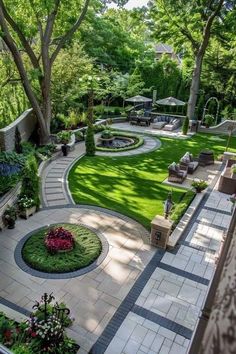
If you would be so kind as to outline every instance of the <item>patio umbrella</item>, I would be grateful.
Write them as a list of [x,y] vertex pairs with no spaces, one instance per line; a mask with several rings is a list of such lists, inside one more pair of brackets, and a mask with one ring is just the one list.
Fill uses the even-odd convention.
[[125,101],[130,102],[137,103],[135,102],[139,103],[152,102],[152,99],[142,96],[138,95],[127,99],[125,99]]
[[156,103],[160,105],[177,106],[184,106],[186,103],[173,97],[169,97],[167,98],[161,99],[156,101]]

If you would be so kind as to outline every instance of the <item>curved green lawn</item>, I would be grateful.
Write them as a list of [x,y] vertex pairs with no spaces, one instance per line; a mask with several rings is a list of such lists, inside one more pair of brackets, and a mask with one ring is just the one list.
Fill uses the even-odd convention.
[[[178,162],[182,155],[188,150],[196,156],[205,148],[214,150],[216,156],[223,153],[226,145],[226,136],[219,140],[212,140],[211,136],[206,134],[198,134],[190,139],[183,140],[164,138],[160,138],[162,145],[160,149],[150,153],[127,157],[103,157],[99,156],[91,157],[86,156],[81,159],[74,165],[69,174],[69,187],[75,202],[79,204],[89,204],[103,207],[117,211],[137,220],[147,228],[150,229],[150,222],[156,214],[163,214],[163,202],[166,198],[169,190],[173,190],[173,199],[176,204],[184,194],[183,189],[177,188],[172,188],[162,183],[167,176],[167,168],[170,163],[174,161]],[[230,146],[232,150],[236,152],[236,137],[232,138]]]
[[[39,230],[29,237],[29,238],[25,243],[22,250],[22,257],[27,264],[34,269],[49,273],[62,273],[74,271],[85,267],[92,263],[101,253],[102,247],[99,237],[93,232],[84,226],[72,224],[56,224]],[[75,245],[72,251],[53,254],[49,253],[44,243],[45,235],[51,227],[62,227],[71,232],[75,239]]]

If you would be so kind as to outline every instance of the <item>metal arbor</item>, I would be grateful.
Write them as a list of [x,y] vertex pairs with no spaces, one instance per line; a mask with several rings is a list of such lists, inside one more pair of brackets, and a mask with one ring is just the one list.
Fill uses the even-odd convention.
[[211,100],[215,100],[217,104],[217,109],[215,119],[215,125],[217,125],[218,117],[219,113],[219,109],[220,105],[219,100],[215,97],[210,97],[206,102],[204,107],[203,114],[201,122],[201,125],[204,121],[207,109],[207,106]]

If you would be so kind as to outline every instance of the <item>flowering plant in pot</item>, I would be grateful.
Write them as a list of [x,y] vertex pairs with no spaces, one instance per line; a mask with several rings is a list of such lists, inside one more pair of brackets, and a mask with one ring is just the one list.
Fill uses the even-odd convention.
[[67,230],[62,227],[56,227],[58,228],[53,228],[47,232],[45,239],[45,245],[48,251],[53,254],[57,253],[61,251],[70,251],[74,248],[75,242],[74,237],[71,232]]
[[195,189],[197,193],[202,193],[200,192],[206,189],[208,185],[206,181],[202,180],[194,180],[191,185],[194,189],[195,187]]
[[19,197],[18,202],[18,208],[20,216],[21,216],[27,219],[30,215],[34,214],[36,210],[36,207],[34,199],[31,198],[26,195],[23,195]]
[[67,144],[70,142],[71,136],[71,132],[69,131],[62,131],[57,134],[57,138],[58,142],[62,143],[63,145],[61,147],[61,151],[62,149],[63,156],[67,156],[69,147],[68,146]]

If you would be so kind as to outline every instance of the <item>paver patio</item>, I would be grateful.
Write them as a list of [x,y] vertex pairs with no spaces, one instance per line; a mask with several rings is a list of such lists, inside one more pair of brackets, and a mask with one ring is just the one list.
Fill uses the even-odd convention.
[[[66,171],[73,161],[84,153],[84,144],[79,144],[67,158],[61,157],[51,163],[46,169],[42,177],[44,206],[49,206],[26,220],[17,220],[15,229],[2,231],[0,239],[0,308],[2,303],[11,307],[15,304],[26,310],[31,310],[35,300],[39,299],[43,292],[54,292],[57,301],[63,301],[71,310],[75,320],[68,333],[81,345],[80,353],[132,354],[155,353],[186,353],[194,329],[207,292],[208,287],[215,270],[215,262],[219,252],[223,235],[229,224],[231,217],[231,204],[228,200],[228,196],[214,190],[210,191],[195,214],[190,225],[183,234],[178,246],[172,251],[157,250],[150,246],[148,232],[138,223],[125,216],[101,208],[73,206],[67,190]],[[69,279],[51,279],[49,275],[42,278],[26,273],[16,265],[14,254],[16,245],[26,234],[45,225],[61,222],[81,223],[102,233],[109,243],[109,250],[106,258],[96,269],[83,275]]]

